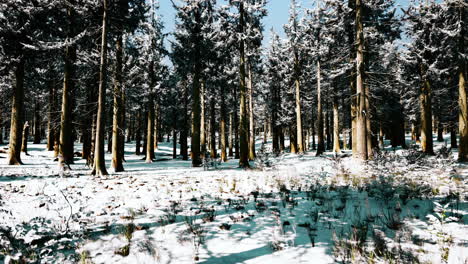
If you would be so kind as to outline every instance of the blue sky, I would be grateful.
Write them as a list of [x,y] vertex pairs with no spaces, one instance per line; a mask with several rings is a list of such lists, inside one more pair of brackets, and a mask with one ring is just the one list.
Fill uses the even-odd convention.
[[[283,25],[288,22],[290,0],[268,0],[267,6],[268,12],[268,16],[263,19],[265,30],[265,38],[264,43],[268,43],[269,40],[270,30],[272,27],[280,36],[284,36]],[[165,27],[165,32],[172,32],[174,28],[175,11],[170,0],[159,0],[160,9],[159,10],[159,14],[163,19]],[[303,8],[307,8],[315,6],[315,0],[297,0]],[[397,3],[402,7],[406,7],[409,0],[397,0]],[[220,1],[218,0],[219,4],[220,3],[226,2],[222,0]],[[173,1],[177,3],[177,0]]]

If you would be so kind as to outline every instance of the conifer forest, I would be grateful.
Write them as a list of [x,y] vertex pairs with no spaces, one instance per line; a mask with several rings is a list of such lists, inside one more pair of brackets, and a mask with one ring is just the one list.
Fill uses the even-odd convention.
[[468,0],[0,0],[0,263],[201,263],[205,264],[386,263],[435,263],[468,264],[468,48]]

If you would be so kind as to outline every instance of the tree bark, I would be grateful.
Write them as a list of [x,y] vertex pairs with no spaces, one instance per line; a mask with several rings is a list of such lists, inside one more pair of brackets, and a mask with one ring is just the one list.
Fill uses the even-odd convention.
[[[240,71],[239,69],[240,77],[240,108],[239,112],[240,118],[239,130],[240,142],[240,146],[239,167],[246,168],[250,167],[248,158],[248,121],[246,99],[246,92],[245,53],[245,44],[243,39],[241,37],[239,50],[240,52]],[[241,34],[244,34],[244,3],[240,1],[239,8],[239,22],[240,30]]]
[[[41,142],[41,119],[39,113],[39,105],[37,101],[37,99],[35,99],[34,112],[34,137],[33,144],[40,144]],[[1,127],[1,123],[0,124],[0,129]],[[0,120],[1,121],[1,117]]]
[[423,80],[421,87],[420,99],[421,119],[421,147],[423,152],[430,155],[434,154],[433,149],[432,124],[432,118],[431,95],[431,87],[429,82],[426,78],[424,73],[422,74]]
[[160,117],[159,105],[156,101],[155,106],[155,110],[154,129],[154,149],[157,150],[158,146],[158,141],[159,143],[158,136],[160,132],[159,126],[160,128],[160,121],[159,123]]
[[105,95],[106,89],[107,61],[107,0],[103,0],[103,7],[102,30],[102,39],[101,48],[100,69],[99,86],[98,99],[98,107],[96,121],[95,149],[94,154],[94,161],[92,174],[98,176],[108,175],[105,164],[104,149],[105,117]]
[[200,101],[201,105],[200,124],[200,146],[201,150],[200,157],[203,160],[207,151],[206,142],[206,130],[205,121],[206,123],[205,116],[206,112],[205,111],[205,86],[206,84],[204,80],[201,81]]
[[200,156],[200,134],[201,122],[200,87],[200,63],[197,63],[194,68],[193,84],[192,91],[192,126],[191,145],[191,149],[192,167],[199,167],[202,163]]
[[[216,120],[215,103],[214,98],[211,98],[210,101],[210,148],[210,157],[213,158],[217,158],[216,139],[216,125],[215,127]],[[214,90],[213,93],[214,95]]]
[[150,71],[150,86],[149,97],[147,107],[148,116],[147,117],[147,123],[146,130],[147,128],[146,137],[146,163],[152,163],[155,159],[155,142],[154,144],[155,138],[155,112],[154,97],[155,81],[154,72],[155,62],[151,60],[149,69]]
[[48,118],[47,131],[48,129],[47,140],[47,150],[49,151],[53,151],[54,149],[55,135],[55,123],[54,125],[55,117],[55,111],[56,113],[55,103],[56,99],[55,98],[56,94],[55,93],[55,81],[53,80],[49,80],[49,91]]
[[[116,44],[116,57],[114,78],[113,105],[113,115],[112,138],[112,161],[111,166],[114,172],[120,172],[124,171],[123,162],[123,151],[121,150],[122,144],[124,127],[123,126],[123,107],[122,70],[123,48],[123,26],[119,24],[118,28]],[[126,8],[125,0],[120,2],[119,8]]]
[[233,113],[230,113],[229,116],[229,153],[229,157],[233,157],[234,134],[233,129]]
[[142,129],[141,130],[142,124],[142,120],[141,109],[142,108],[138,109],[136,121],[136,131],[135,142],[136,140],[135,153],[137,155],[141,155],[141,141],[142,137],[141,133]]
[[333,143],[334,141],[333,148],[333,152],[337,154],[341,153],[340,142],[340,136],[339,117],[339,116],[338,96],[334,94],[333,100]]
[[[225,92],[224,87],[222,84],[220,94],[221,98],[220,121],[220,133],[221,153],[221,159],[223,162],[227,162],[227,153],[226,148],[227,144],[226,133],[226,113],[225,96]],[[230,135],[228,136],[231,136],[232,129],[230,127],[230,132],[229,130]],[[230,145],[230,149],[232,147],[231,143]]]
[[188,89],[187,84],[188,83],[184,82],[182,83],[183,87],[183,105],[182,120],[182,124],[180,136],[180,156],[181,154],[183,160],[188,160],[188,143],[187,139],[188,135],[188,118],[187,114],[188,108]]
[[3,138],[4,136],[4,130],[3,117],[3,113],[1,108],[0,111],[0,144],[4,144]]
[[[74,152],[73,117],[73,113],[72,113],[74,101],[75,79],[76,46],[72,44],[65,47],[64,77],[63,83],[61,117],[60,135],[59,156],[59,164],[73,164]],[[71,4],[67,11],[68,19],[68,37],[70,38],[74,37],[75,17],[74,19],[75,13],[72,6],[75,1],[71,0]]]
[[253,92],[253,88],[252,71],[250,61],[248,61],[246,67],[247,65],[248,71],[248,81],[247,86],[248,84],[249,102],[249,160],[254,160],[256,155],[255,154],[255,132],[254,115]]
[[353,139],[353,149],[356,148],[353,152],[354,157],[364,160],[367,160],[369,156],[367,145],[367,120],[368,110],[366,107],[366,98],[367,96],[364,84],[364,42],[362,9],[362,0],[356,0],[356,36],[357,40],[356,71],[357,76],[356,81],[356,87],[357,109],[355,125],[356,136]]
[[317,64],[317,149],[316,156],[318,156],[324,153],[325,149],[324,130],[324,119],[322,106],[321,91],[321,68],[320,61],[318,61]]
[[[466,87],[467,68],[465,59],[463,58],[462,54],[466,54],[465,49],[465,30],[467,29],[461,26],[460,35],[459,34],[458,45],[459,53],[458,60],[458,75],[459,97],[459,134],[460,138],[459,147],[459,153],[458,160],[463,162],[468,160],[468,105]],[[463,6],[460,6],[459,9],[460,17],[460,21],[465,21],[465,10]],[[461,22],[460,25],[464,25]]]
[[297,136],[296,130],[297,128],[293,126],[295,125],[290,125],[289,128],[290,147],[290,152],[292,153],[296,153],[298,152],[297,147],[297,140],[296,136]]
[[303,129],[302,122],[301,99],[300,94],[300,73],[299,58],[296,50],[294,55],[295,61],[294,65],[295,69],[295,98],[296,126],[296,140],[297,148],[294,153],[298,152],[303,154],[304,150]]
[[9,165],[22,165],[21,157],[20,156],[21,154],[24,113],[24,70],[25,60],[22,56],[16,66],[15,73],[15,82],[12,100],[11,124],[10,129],[9,151],[8,162]]
[[23,130],[22,142],[21,151],[28,155],[27,144],[28,146],[29,133],[30,127],[28,122],[26,121],[24,125]]

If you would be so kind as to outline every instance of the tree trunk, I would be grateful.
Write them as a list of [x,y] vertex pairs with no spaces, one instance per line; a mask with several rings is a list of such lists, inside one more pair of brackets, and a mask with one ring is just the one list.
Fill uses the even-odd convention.
[[1,108],[0,111],[0,144],[4,144],[3,138],[4,136],[4,130],[3,117],[3,113]]
[[450,132],[451,146],[452,150],[454,148],[458,148],[457,138],[456,127],[455,129],[455,124],[452,123],[450,126]]
[[366,98],[367,96],[364,84],[364,38],[363,29],[362,6],[362,0],[356,0],[356,30],[357,46],[356,67],[357,71],[356,86],[357,109],[355,125],[356,136],[353,139],[353,150],[355,145],[356,151],[353,151],[353,155],[357,158],[364,160],[367,160],[369,156],[367,145],[367,120],[368,110],[366,107]]
[[147,106],[148,110],[147,123],[146,130],[147,128],[146,137],[146,163],[152,163],[155,159],[155,155],[154,151],[155,149],[155,145],[154,141],[158,139],[155,138],[155,109],[154,100],[155,102],[154,95],[155,84],[154,69],[154,61],[151,61],[149,70],[150,72],[150,93]]
[[155,122],[155,112],[152,95],[151,94],[148,104],[148,109],[147,124],[146,129],[147,127],[146,137],[147,135],[146,142],[146,150],[145,155],[146,159],[146,163],[151,163],[153,162],[155,158],[154,147],[154,141],[157,140],[154,136]]
[[432,123],[432,119],[431,96],[431,87],[429,82],[424,75],[426,74],[422,74],[423,78],[423,82],[421,86],[420,102],[421,116],[421,148],[424,153],[432,155],[433,152]]
[[141,155],[141,141],[142,137],[141,133],[142,131],[141,126],[142,128],[142,123],[141,119],[142,119],[141,113],[141,109],[142,108],[138,109],[136,120],[136,132],[135,141],[136,139],[135,154],[137,155]]
[[252,75],[252,71],[250,62],[249,60],[247,64],[248,72],[248,81],[247,86],[248,84],[249,102],[249,160],[254,160],[256,155],[255,154],[255,132],[254,115],[253,92]]
[[[215,103],[214,98],[211,98],[210,101],[210,154],[211,158],[217,158],[216,139],[216,125],[215,127],[216,120]],[[213,93],[214,95],[214,90]]]
[[283,126],[279,126],[278,131],[279,129],[279,140],[280,148],[280,152],[284,152],[285,148],[285,139],[284,130]]
[[437,123],[437,141],[440,142],[444,142],[443,133],[444,128],[442,123],[439,119]]
[[49,80],[49,95],[48,116],[48,121],[47,128],[48,132],[47,137],[47,150],[50,151],[54,151],[55,131],[55,123],[54,125],[55,117],[55,111],[56,113],[55,103],[56,99],[55,98],[55,81],[53,80]]
[[224,86],[221,86],[221,90],[220,94],[221,98],[220,121],[220,133],[221,153],[221,159],[223,162],[227,162],[227,154],[226,147],[227,143],[226,134],[226,112],[225,97],[225,93]]
[[[250,167],[248,158],[248,121],[246,99],[247,98],[246,91],[246,77],[245,68],[246,70],[245,61],[245,44],[243,39],[241,37],[240,44],[240,107],[239,113],[240,117],[239,131],[240,141],[240,149],[239,166],[243,168]],[[244,31],[244,3],[240,1],[239,8],[239,21],[240,31],[243,35]]]
[[302,124],[301,98],[300,95],[300,79],[299,81],[300,76],[299,59],[296,50],[294,55],[295,61],[294,65],[295,69],[295,98],[296,126],[296,141],[297,147],[296,151],[291,153],[303,153],[304,151],[303,129]]
[[29,137],[29,131],[30,127],[28,122],[26,121],[23,128],[22,144],[21,151],[28,155],[27,146],[28,141]]
[[200,98],[201,106],[200,135],[200,146],[201,150],[200,157],[202,159],[204,158],[207,151],[206,140],[206,130],[205,121],[206,123],[205,116],[206,113],[205,108],[205,86],[206,84],[204,80],[201,81],[201,85]]
[[293,126],[295,125],[290,125],[289,128],[290,147],[290,152],[292,153],[296,153],[298,152],[297,141],[296,135],[297,136],[296,130],[297,128]]
[[192,130],[191,143],[191,147],[192,167],[199,167],[202,163],[200,156],[200,136],[201,122],[201,118],[200,85],[200,64],[194,66],[193,86],[192,91]]
[[325,123],[326,147],[326,150],[330,150],[332,147],[332,136],[331,127],[330,120],[331,122],[329,107],[329,103],[327,99],[325,113],[324,115]]
[[[350,71],[350,95],[351,93],[350,102],[349,117],[350,127],[350,131],[349,142],[348,144],[351,148],[353,156],[358,156],[357,139],[357,126],[358,100],[356,86],[357,77],[355,79],[356,71],[356,65],[355,58],[356,60],[355,35],[355,31],[350,22],[347,29],[348,33],[348,42],[350,51],[350,62],[353,66]],[[355,5],[357,0],[348,0],[348,8],[355,11],[356,9]]]
[[155,107],[155,111],[154,128],[154,149],[157,150],[158,146],[159,138],[158,136],[161,131],[160,130],[160,110],[159,105],[156,101]]
[[[177,132],[176,128],[173,128],[172,130],[173,136],[173,159],[176,159],[177,157]],[[174,123],[174,127],[176,124],[176,120]]]
[[[118,28],[116,44],[116,57],[114,79],[113,104],[113,115],[112,138],[112,160],[111,167],[114,172],[120,172],[124,171],[123,162],[123,153],[121,149],[122,145],[124,127],[123,126],[123,107],[124,107],[123,103],[122,74],[123,40],[123,26],[119,24]],[[121,4],[118,8],[126,8],[126,5]]]
[[337,154],[341,153],[340,142],[340,135],[339,118],[339,114],[338,97],[336,94],[333,98],[333,143],[334,141],[333,148],[333,152]]
[[[466,24],[465,27],[461,26],[461,29],[458,42],[458,57],[458,75],[459,97],[459,135],[460,137],[458,161],[468,161],[468,105],[466,87],[466,76],[467,78],[466,60],[461,54],[466,54],[465,49],[465,36]],[[465,10],[463,6],[460,6],[459,10],[460,16],[460,21],[465,21]],[[462,25],[464,24],[460,23]]]
[[187,139],[188,135],[188,118],[187,114],[188,108],[188,90],[187,83],[184,82],[182,85],[183,85],[183,105],[182,120],[182,124],[180,136],[180,156],[181,154],[183,160],[188,160],[188,143]]
[[234,138],[233,131],[233,113],[230,113],[229,116],[229,154],[228,152],[229,157],[233,157],[233,145],[234,141],[233,136]]
[[324,119],[322,106],[321,91],[321,70],[320,61],[318,61],[317,64],[317,139],[318,137],[317,144],[317,150],[316,155],[318,156],[324,153],[325,149],[324,130]]
[[[65,70],[63,79],[62,102],[62,112],[60,124],[60,146],[59,151],[61,162],[68,164],[73,164],[73,105],[75,85],[75,72],[76,50],[75,46],[72,45],[65,48]],[[70,20],[73,21],[73,11],[69,8],[68,15]]]
[[[34,112],[34,137],[33,144],[40,144],[41,142],[41,119],[39,113],[39,105],[37,101],[37,99],[35,99]],[[0,127],[1,129],[1,125],[0,123]],[[1,117],[0,120],[1,122]]]
[[103,0],[103,7],[102,30],[102,39],[101,48],[100,69],[99,86],[98,99],[98,106],[96,122],[95,148],[94,155],[94,161],[92,174],[97,176],[108,175],[105,164],[104,147],[105,120],[105,95],[106,89],[107,61],[107,0]]
[[12,100],[11,120],[10,131],[9,149],[8,164],[11,165],[22,165],[20,154],[21,154],[24,113],[24,69],[25,59],[21,57],[16,67],[15,72],[15,82]]

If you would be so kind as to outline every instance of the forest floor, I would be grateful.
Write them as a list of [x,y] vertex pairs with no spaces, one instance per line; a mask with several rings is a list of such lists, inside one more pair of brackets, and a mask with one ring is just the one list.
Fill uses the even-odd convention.
[[[23,260],[28,263],[228,263],[468,263],[468,210],[467,197],[468,164],[455,163],[456,153],[448,153],[440,142],[436,147],[437,156],[426,157],[414,149],[404,150],[387,149],[371,162],[362,163],[350,157],[350,153],[336,159],[331,153],[316,158],[313,151],[303,155],[284,154],[276,157],[268,153],[268,147],[252,165],[254,169],[246,170],[238,169],[236,159],[211,168],[191,168],[191,161],[172,160],[170,143],[161,143],[157,153],[158,161],[148,164],[133,154],[134,144],[126,144],[125,172],[115,173],[103,178],[93,178],[83,160],[76,158],[75,163],[62,177],[52,152],[45,151],[45,145],[29,144],[29,156],[22,154],[25,166],[6,166],[6,154],[0,154],[0,262]],[[106,164],[110,165],[110,155],[106,154]]]

